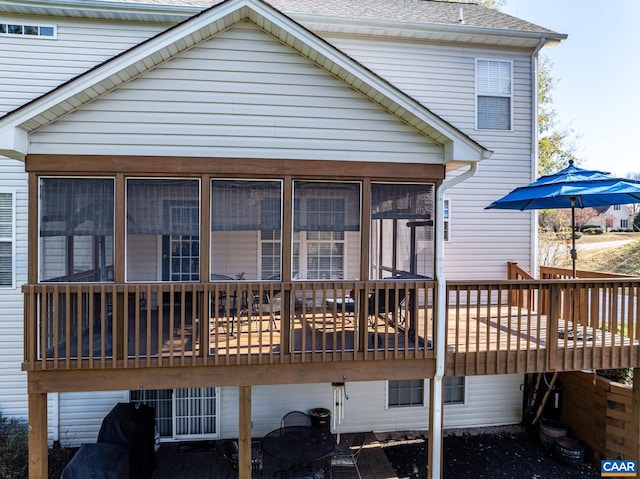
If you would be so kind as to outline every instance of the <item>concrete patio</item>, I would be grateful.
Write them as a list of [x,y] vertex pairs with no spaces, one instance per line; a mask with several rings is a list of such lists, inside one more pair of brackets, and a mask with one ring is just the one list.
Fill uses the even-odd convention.
[[[158,465],[153,479],[219,479],[234,478],[238,475],[217,451],[218,441],[207,441],[195,443],[168,443],[162,444],[157,454]],[[373,433],[367,433],[366,441],[359,458],[358,465],[363,479],[398,479],[381,446]],[[255,472],[253,477],[262,478],[283,477],[276,472],[281,469],[280,461],[265,454],[264,459],[264,470]],[[358,476],[354,468],[335,468],[332,477],[340,479],[357,479]],[[290,477],[304,477],[303,472],[297,470]],[[347,434],[342,436],[347,441],[351,439],[351,435]],[[331,477],[326,473],[324,478]]]

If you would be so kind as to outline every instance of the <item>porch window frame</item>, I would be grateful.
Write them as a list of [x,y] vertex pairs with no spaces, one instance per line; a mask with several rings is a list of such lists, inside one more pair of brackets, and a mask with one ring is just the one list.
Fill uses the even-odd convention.
[[[296,209],[295,187],[296,183],[343,184],[352,184],[358,186],[358,219],[359,223],[357,232],[360,238],[359,243],[362,244],[363,226],[362,224],[364,215],[363,209],[364,181],[361,179],[346,179],[342,180],[293,178],[291,195],[294,203],[291,209],[291,237],[289,238],[291,249],[290,265],[291,267],[291,281],[345,281],[357,279],[359,275],[362,265],[358,266],[353,278],[347,276],[347,256],[349,244],[347,230],[340,230],[344,234],[342,239],[308,239],[308,233],[319,230],[302,230],[296,231],[295,223]],[[308,246],[313,243],[335,245],[333,244],[342,244],[342,269],[341,278],[309,279],[308,274],[308,258],[307,256]],[[294,246],[297,242],[298,246],[298,263],[297,274],[293,274],[296,269],[294,266]],[[348,210],[348,205],[344,203],[343,213],[346,217]],[[329,230],[332,234],[339,231],[337,230]],[[311,196],[307,200],[319,199]],[[296,233],[299,233],[299,237],[295,238]],[[304,258],[304,267],[303,265],[302,258]],[[302,215],[301,210],[298,214]]]
[[[124,258],[124,268],[123,275],[125,283],[135,284],[136,283],[169,283],[192,282],[203,282],[202,273],[202,252],[203,238],[202,234],[203,228],[203,194],[202,189],[203,179],[201,175],[178,176],[159,176],[127,175],[124,179],[124,188],[123,197],[125,216],[123,224],[124,228],[123,234],[124,238],[123,252]],[[155,280],[134,280],[129,278],[129,230],[127,226],[129,182],[130,180],[175,181],[198,181],[198,194],[197,203],[199,210],[200,225],[198,229],[199,233],[198,237],[199,245],[199,260],[200,266],[198,272],[199,279],[190,281],[186,280],[182,281],[164,280],[162,268],[162,251],[163,235],[158,235],[157,244],[160,253],[157,262],[158,273]],[[182,206],[193,206],[185,204],[189,201],[197,201],[183,198],[179,199],[175,199],[165,200],[174,204],[168,205],[171,208],[176,206],[176,201],[186,203]],[[164,215],[170,213],[171,212],[163,212]]]
[[[31,193],[37,200],[37,221],[35,229],[35,235],[37,243],[37,254],[33,261],[35,278],[37,283],[49,284],[53,282],[42,278],[42,250],[43,250],[41,233],[42,227],[41,221],[42,217],[42,202],[40,196],[40,190],[43,180],[53,179],[54,180],[111,180],[113,183],[113,202],[114,208],[113,212],[114,220],[114,229],[112,238],[113,246],[113,271],[110,279],[104,282],[109,283],[116,283],[117,253],[117,207],[117,180],[116,176],[112,174],[80,175],[64,175],[43,174],[36,177],[35,191]],[[59,284],[70,283],[68,284],[84,283],[84,281],[70,281],[60,282]]]

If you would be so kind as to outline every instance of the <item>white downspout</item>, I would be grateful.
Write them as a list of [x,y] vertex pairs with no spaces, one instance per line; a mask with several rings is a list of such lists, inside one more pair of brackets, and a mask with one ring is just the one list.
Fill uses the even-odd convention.
[[[533,167],[531,181],[536,180],[539,164],[539,149],[538,142],[539,138],[538,125],[538,95],[539,91],[538,84],[538,54],[547,42],[547,38],[541,38],[538,45],[531,55],[531,89],[532,93],[531,104],[532,115],[531,144],[531,164]],[[532,215],[532,223],[531,227],[534,232],[533,239],[534,237],[531,253],[532,274],[537,278],[539,269],[537,252],[538,250],[538,216],[537,212]]]
[[444,217],[444,194],[450,188],[474,176],[478,168],[477,162],[469,162],[469,169],[463,173],[448,181],[442,183],[436,190],[436,222],[438,226],[435,244],[435,268],[437,301],[435,314],[437,328],[435,334],[436,338],[435,345],[435,374],[433,378],[431,404],[432,411],[431,416],[432,422],[428,425],[431,432],[430,436],[432,440],[432,456],[435,460],[429,466],[429,479],[440,479],[442,475],[442,465],[440,460],[442,456],[443,400],[443,379],[445,371],[446,315],[447,310],[446,297],[446,281],[444,271],[444,235],[443,231]]

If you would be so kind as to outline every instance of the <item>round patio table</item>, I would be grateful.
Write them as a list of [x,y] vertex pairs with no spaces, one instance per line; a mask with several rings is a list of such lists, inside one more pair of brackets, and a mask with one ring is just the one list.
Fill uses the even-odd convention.
[[267,434],[262,440],[262,444],[264,452],[278,459],[294,464],[301,464],[310,463],[327,457],[335,448],[335,440],[332,434],[324,431],[319,428],[311,426],[290,426],[277,429]]

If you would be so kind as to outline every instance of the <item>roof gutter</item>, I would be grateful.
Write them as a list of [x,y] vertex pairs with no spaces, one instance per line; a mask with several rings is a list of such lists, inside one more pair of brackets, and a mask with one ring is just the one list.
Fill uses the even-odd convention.
[[208,8],[203,6],[146,4],[142,3],[113,2],[100,0],[67,0],[63,1],[57,0],[31,0],[27,2],[23,0],[3,0],[0,6],[0,12],[20,14],[45,15],[51,15],[54,11],[56,15],[75,17],[98,18],[120,18],[138,19],[140,17],[148,17],[148,21],[157,22],[159,18],[165,17],[167,22],[180,22]]
[[435,246],[436,305],[435,358],[435,373],[432,379],[429,430],[429,439],[431,456],[429,462],[429,472],[428,477],[432,479],[438,479],[442,477],[442,441],[443,419],[443,382],[445,370],[446,314],[447,310],[446,297],[446,280],[444,272],[444,235],[442,226],[444,222],[444,198],[445,192],[454,186],[469,179],[476,174],[478,167],[478,161],[467,162],[470,168],[463,173],[448,181],[443,182],[436,190],[436,224],[438,225]]

